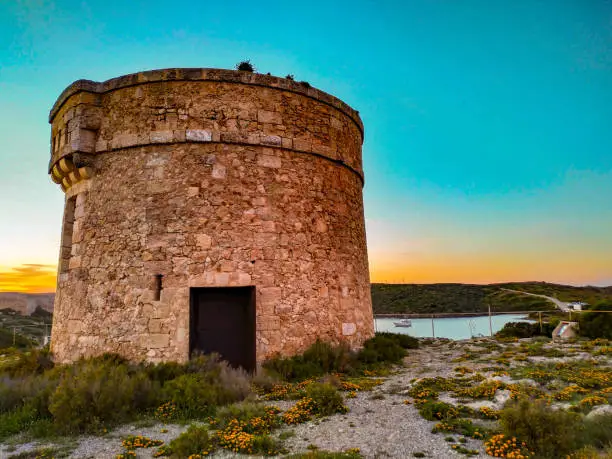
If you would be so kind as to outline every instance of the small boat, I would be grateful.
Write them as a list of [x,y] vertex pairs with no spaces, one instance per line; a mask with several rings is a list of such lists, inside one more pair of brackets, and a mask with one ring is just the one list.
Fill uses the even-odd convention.
[[411,327],[412,325],[412,324],[410,319],[402,319],[398,322],[393,322],[395,327]]

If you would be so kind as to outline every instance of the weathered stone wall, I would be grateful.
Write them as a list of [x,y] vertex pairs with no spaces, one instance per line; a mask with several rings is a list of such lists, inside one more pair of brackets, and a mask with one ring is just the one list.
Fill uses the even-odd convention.
[[[66,190],[67,205],[62,256],[69,258],[59,269],[51,348],[60,362],[105,352],[117,352],[135,360],[187,360],[189,353],[189,288],[212,286],[256,286],[256,352],[258,362],[278,352],[286,356],[302,351],[318,338],[336,342],[345,341],[355,348],[373,334],[373,327],[363,213],[361,156],[362,126],[357,113],[334,97],[288,80],[242,72],[201,69],[174,69],[130,75],[102,83],[78,81],[65,90],[52,110],[52,178]],[[160,299],[154,300],[154,274],[164,275]]]

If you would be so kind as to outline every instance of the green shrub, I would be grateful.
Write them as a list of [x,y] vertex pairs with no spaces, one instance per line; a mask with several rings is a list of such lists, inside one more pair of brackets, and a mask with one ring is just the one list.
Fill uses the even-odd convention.
[[133,419],[140,413],[160,409],[160,405],[164,402],[163,418],[178,417],[185,419],[213,413],[216,406],[242,400],[252,393],[248,376],[244,371],[231,368],[215,356],[198,356],[183,365],[174,363],[150,364],[131,364],[117,354],[107,354],[70,365],[61,365],[46,369],[48,352],[34,351],[30,353],[19,353],[17,361],[11,362],[9,371],[0,376],[0,417],[4,426],[1,430],[7,435],[17,429],[29,429],[32,434],[46,434],[52,421],[59,433],[75,433],[87,431],[95,431],[104,426]]
[[58,433],[58,429],[56,425],[50,417],[48,418],[38,418],[32,423],[31,423],[27,429],[27,433],[33,438],[41,439],[57,437]]
[[30,317],[36,318],[40,318],[46,323],[50,324],[52,323],[53,313],[48,311],[44,309],[39,305],[37,305],[35,309],[30,315]]
[[86,359],[82,359],[77,362],[77,365],[82,362],[86,362],[94,364],[109,364],[118,366],[119,365],[129,365],[130,363],[127,359],[120,355],[116,353],[105,352],[103,354]]
[[236,65],[236,69],[242,71],[251,72],[251,73],[255,71],[254,67],[249,60],[244,60],[246,61],[242,61],[237,64]]
[[316,414],[324,416],[331,415],[337,413],[345,413],[347,410],[342,396],[337,389],[333,385],[325,383],[314,383],[307,386],[306,391],[306,396],[312,399],[316,406]]
[[432,430],[433,433],[443,432],[459,434],[464,436],[482,440],[488,432],[488,430],[481,426],[474,424],[471,420],[462,418],[446,419],[436,424]]
[[26,349],[31,348],[35,343],[28,338],[18,333],[14,334],[13,330],[5,328],[0,327],[0,350],[3,350],[11,348],[18,349]]
[[102,425],[124,421],[134,416],[137,412],[142,411],[156,404],[158,391],[155,386],[146,376],[144,372],[130,373],[127,366],[121,364],[117,365],[110,361],[98,360],[91,360],[78,363],[71,367],[63,375],[55,391],[51,396],[49,402],[49,410],[59,428],[65,432],[79,432],[99,429]]
[[166,383],[163,390],[165,399],[174,403],[178,411],[179,416],[186,419],[193,418],[201,418],[210,415],[214,413],[218,398],[218,390],[216,386],[210,382],[206,380],[205,376],[197,374],[184,374]]
[[286,380],[291,381],[301,380],[326,374],[332,372],[345,372],[350,370],[351,366],[354,361],[354,357],[346,346],[335,346],[318,340],[301,355],[294,356],[290,358],[274,358],[264,363],[264,368]]
[[250,376],[241,368],[232,368],[227,363],[223,361],[219,363],[218,369],[211,374],[215,376],[214,383],[222,387],[223,391],[222,392],[226,394],[224,400],[221,404],[226,405],[225,404],[243,400],[253,394],[251,384]]
[[612,445],[612,414],[602,414],[587,418],[584,421],[584,428],[582,434],[582,443],[597,448],[602,449]]
[[406,350],[400,343],[401,338],[397,338],[394,334],[386,333],[380,333],[365,342],[364,346],[358,355],[358,360],[367,366],[374,366],[384,364],[395,364],[400,363],[407,354]]
[[295,356],[290,358],[283,358],[277,357],[269,360],[263,364],[264,368],[282,379],[289,381],[294,381],[301,380],[316,376],[322,375],[323,373],[320,367],[317,363],[304,361],[301,356]]
[[215,450],[217,446],[214,438],[211,438],[209,434],[206,426],[196,425],[190,425],[188,430],[170,442],[169,447],[171,453],[171,457],[176,458],[184,458],[199,454],[204,456]]
[[205,417],[215,413],[216,407],[243,400],[248,394],[248,388],[245,390],[241,383],[224,385],[222,377],[218,379],[208,374],[196,373],[182,375],[177,378],[167,382],[164,386],[163,391],[165,400],[173,402],[176,406],[180,417],[188,419]]
[[494,335],[498,338],[528,338],[538,336],[546,336],[550,337],[557,323],[551,321],[550,323],[546,322],[542,322],[542,330],[539,323],[523,322],[509,322],[504,325],[505,326]]
[[280,452],[281,448],[281,443],[269,435],[254,435],[251,446],[252,448],[252,454],[258,454],[266,456],[275,456]]
[[185,368],[185,373],[210,373],[218,371],[220,366],[220,358],[219,354],[214,353],[210,354],[196,354],[186,363]]
[[565,456],[573,452],[578,447],[580,442],[579,438],[582,428],[580,416],[563,410],[552,409],[543,402],[530,400],[523,400],[510,403],[500,411],[500,422],[504,434],[509,437],[515,437],[522,441],[526,442],[528,448],[536,453],[536,457],[554,459]]
[[11,361],[0,367],[0,372],[13,377],[22,376],[26,376],[36,374],[40,374],[50,369],[54,366],[49,349],[47,347],[42,349],[32,349],[28,351],[15,353],[12,357]]
[[587,446],[587,447],[582,448],[575,452],[571,457],[571,459],[612,459],[612,448],[608,448],[607,451],[603,452],[600,451],[596,448]]
[[333,372],[344,372],[351,367],[352,354],[346,345],[333,346],[318,340],[304,352],[303,357],[304,361],[318,364],[321,374]]
[[[580,331],[580,335],[594,339],[599,338],[612,339],[612,312],[606,313],[607,312],[598,313],[589,311],[581,313],[579,321]],[[599,303],[591,307],[593,310],[608,311],[612,311],[612,303]]]
[[145,365],[145,370],[148,376],[151,380],[156,381],[163,385],[165,383],[186,373],[188,366],[180,364],[176,362],[163,362],[161,363]]
[[7,377],[0,378],[0,413],[4,413],[15,409],[23,405],[23,401],[28,395],[28,388],[24,386],[23,382]]
[[48,404],[50,396],[55,390],[59,381],[59,372],[52,371],[45,374],[13,379],[11,378],[4,378],[0,379],[0,413],[9,412],[20,408],[27,405],[34,409],[39,417],[49,417]]
[[375,338],[380,336],[388,338],[394,341],[399,345],[405,349],[417,349],[419,346],[419,340],[416,338],[409,335],[405,334],[386,332],[377,332]]
[[25,430],[36,420],[37,416],[36,410],[30,406],[21,406],[21,407],[13,411],[0,414],[0,442],[6,438],[19,433],[24,430]]
[[418,406],[419,413],[425,420],[434,421],[448,419],[454,419],[460,417],[460,410],[456,407],[454,405],[443,402],[432,400],[427,400]]
[[264,371],[259,371],[251,377],[251,381],[254,386],[262,390],[267,393],[273,391],[274,387],[281,383],[280,379],[274,375],[272,375],[263,370]]
[[290,358],[274,358],[264,363],[263,368],[287,381],[296,381],[321,376],[327,373],[346,373],[351,374],[360,369],[365,369],[400,363],[406,354],[406,349],[413,349],[418,347],[418,339],[406,335],[383,332],[385,333],[378,333],[372,338],[366,341],[363,348],[357,353],[352,352],[345,345],[335,346],[318,340],[301,355],[294,356]]
[[250,375],[240,368],[232,368],[227,362],[220,360],[219,354],[198,355],[192,358],[185,366],[185,374],[198,374],[203,376],[206,380],[212,384],[217,384],[223,386],[229,392],[233,394],[232,401],[241,400],[251,394],[251,390]]
[[219,409],[216,414],[216,418],[219,428],[224,428],[233,419],[244,422],[247,422],[254,418],[265,418],[269,416],[270,407],[256,402],[243,401],[241,402],[225,406]]

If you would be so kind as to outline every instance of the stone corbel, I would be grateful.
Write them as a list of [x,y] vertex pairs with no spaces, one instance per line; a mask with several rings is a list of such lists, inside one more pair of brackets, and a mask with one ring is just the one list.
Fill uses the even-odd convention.
[[94,174],[92,156],[80,153],[76,153],[72,155],[64,157],[57,162],[53,167],[51,171],[51,177],[54,182],[60,185],[64,192],[78,182],[92,178]]

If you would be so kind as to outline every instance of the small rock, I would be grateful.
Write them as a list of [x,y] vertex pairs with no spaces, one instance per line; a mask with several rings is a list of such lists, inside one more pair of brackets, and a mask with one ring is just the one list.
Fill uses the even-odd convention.
[[612,414],[612,406],[610,405],[599,405],[601,406],[594,407],[591,411],[586,417],[586,418],[591,419],[595,417],[610,414]]

